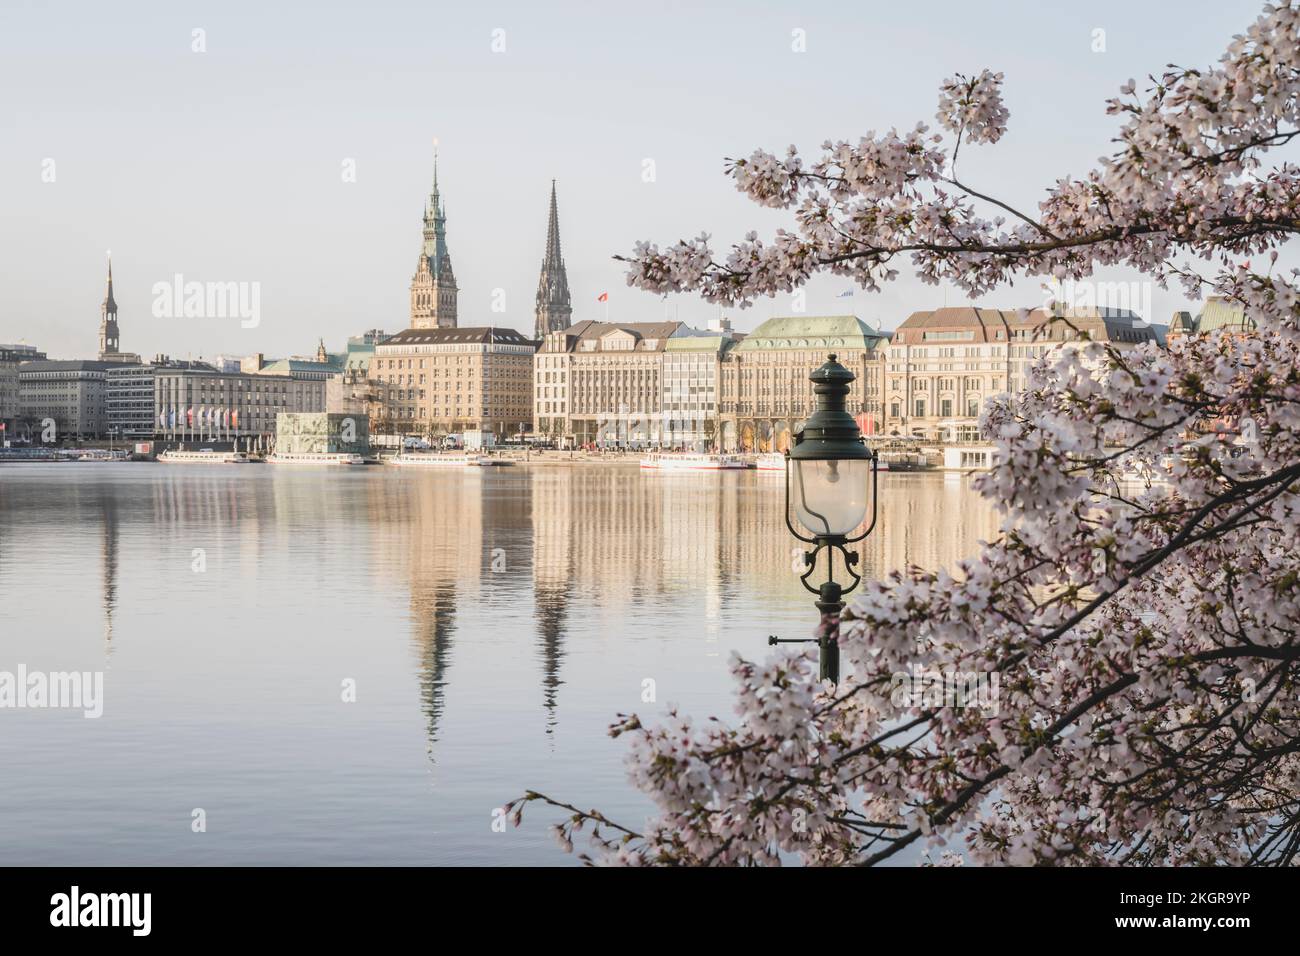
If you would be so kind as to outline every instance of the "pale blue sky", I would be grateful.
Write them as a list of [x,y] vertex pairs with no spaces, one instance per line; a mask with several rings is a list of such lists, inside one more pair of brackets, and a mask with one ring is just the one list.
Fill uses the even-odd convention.
[[[333,348],[364,328],[404,328],[435,138],[439,140],[449,245],[460,286],[460,324],[500,324],[531,331],[550,179],[558,179],[562,236],[577,319],[605,317],[595,297],[608,289],[613,319],[707,321],[718,309],[693,297],[660,298],[628,289],[612,256],[643,238],[666,243],[708,229],[722,246],[754,227],[767,236],[786,219],[745,201],[722,175],[723,158],[794,143],[812,152],[822,141],[933,120],[939,81],[956,71],[1004,70],[1011,130],[1000,144],[963,154],[963,179],[1029,207],[1060,174],[1081,174],[1104,152],[1118,123],[1102,107],[1121,83],[1172,63],[1206,65],[1259,13],[1259,2],[921,3],[301,3],[51,3],[5,0],[0,12],[0,232],[0,342],[26,340],[59,357],[90,356],[95,348],[106,249],[112,249],[123,349],[152,356],[312,352],[319,336]],[[180,273],[192,280],[261,282],[261,325],[245,330],[237,319],[159,319],[150,314],[152,284]],[[836,299],[845,282],[820,280],[808,292],[809,313],[850,311],[893,328],[913,310],[944,305],[946,292],[905,279],[878,294]],[[981,301],[990,307],[1036,304],[1042,297],[1036,280]],[[780,298],[730,313],[742,330],[790,307]],[[1179,291],[1155,292],[1154,320],[1185,306]],[[206,30],[206,53],[191,53],[192,29]],[[795,28],[806,30],[807,53],[790,50]],[[506,313],[491,312],[493,289],[505,289]],[[1106,52],[1091,52],[1094,28],[1106,30]],[[356,159],[357,182],[341,181],[345,158]],[[505,53],[492,53],[492,31],[505,30]],[[56,182],[40,180],[46,158],[55,160]],[[654,159],[657,181],[641,180],[645,158]]]

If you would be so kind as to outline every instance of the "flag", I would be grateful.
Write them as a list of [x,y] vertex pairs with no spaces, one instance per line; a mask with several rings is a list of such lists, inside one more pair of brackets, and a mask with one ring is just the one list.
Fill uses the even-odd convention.
[[238,414],[237,409],[232,411],[231,416],[231,424],[234,428],[238,429]]
[[838,294],[837,298],[842,298],[851,297],[854,295],[854,291],[851,289],[845,291]]
[[609,296],[608,292],[603,292],[598,298],[598,302],[607,302]]
[[194,409],[192,405],[186,409],[186,423],[188,428],[193,428],[194,416]]

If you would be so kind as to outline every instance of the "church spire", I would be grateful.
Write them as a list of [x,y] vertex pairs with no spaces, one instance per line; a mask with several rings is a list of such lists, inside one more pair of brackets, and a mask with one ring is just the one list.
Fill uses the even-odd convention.
[[113,291],[113,283],[111,259],[111,251],[108,255],[107,277],[106,284],[106,295],[101,307],[102,316],[111,314],[116,316],[117,308],[114,298]]
[[547,333],[571,326],[572,310],[565,266],[561,250],[558,220],[558,212],[555,181],[552,179],[546,247],[536,300],[536,314],[535,337],[540,341]]
[[117,306],[113,292],[113,283],[110,252],[108,256],[108,267],[106,283],[106,294],[101,306],[101,320],[99,332],[99,356],[101,360],[119,353],[119,334],[117,316]]
[[553,178],[551,190],[546,255],[545,259],[546,263],[558,263],[562,269],[563,264],[561,255],[555,180]]

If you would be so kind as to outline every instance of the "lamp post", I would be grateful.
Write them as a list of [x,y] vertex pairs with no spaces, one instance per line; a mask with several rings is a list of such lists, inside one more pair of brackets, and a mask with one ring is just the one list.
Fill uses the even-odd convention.
[[[857,423],[846,409],[846,399],[856,375],[840,364],[832,353],[827,362],[810,374],[817,402],[813,414],[793,432],[793,446],[786,451],[785,521],[793,537],[812,546],[802,557],[807,570],[799,578],[806,589],[817,596],[815,603],[822,615],[838,616],[844,607],[843,596],[857,587],[862,577],[854,571],[860,555],[846,547],[866,538],[874,529],[877,517],[877,454],[866,446]],[[836,633],[828,628],[819,638],[820,678],[839,682],[839,653]],[[834,580],[834,551],[839,551],[850,582],[846,585]],[[816,587],[808,581],[817,569],[819,555],[826,563],[826,580]],[[869,504],[871,516],[865,531],[850,538],[849,534],[866,520]],[[769,644],[802,642],[769,637]],[[791,519],[792,504],[799,527]]]

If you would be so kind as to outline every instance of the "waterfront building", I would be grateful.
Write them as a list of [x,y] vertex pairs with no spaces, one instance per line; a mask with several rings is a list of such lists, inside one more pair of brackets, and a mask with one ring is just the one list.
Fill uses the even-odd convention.
[[147,440],[158,434],[161,426],[160,415],[156,402],[156,378],[159,370],[214,370],[216,366],[201,361],[174,360],[164,355],[157,355],[149,362],[128,365],[115,363],[106,369],[105,384],[105,418],[107,435],[124,441]]
[[106,426],[105,388],[106,370],[114,363],[88,360],[39,360],[23,362],[19,367],[19,417],[38,432],[45,420],[53,420],[59,441],[66,438],[91,439],[105,434]]
[[[1128,348],[1159,339],[1156,330],[1131,311],[1111,308],[1007,310],[958,307],[915,312],[895,331],[883,358],[884,432],[890,435],[913,436],[940,443],[972,442],[978,439],[978,418],[985,402],[996,394],[1024,390],[1031,365],[1069,341],[1090,339]],[[1066,321],[1049,322],[1055,316]]]
[[158,434],[163,438],[181,441],[205,440],[270,439],[275,433],[276,415],[282,412],[325,412],[326,381],[312,378],[295,378],[288,374],[265,374],[258,372],[222,372],[204,363],[193,362],[181,367],[168,366],[155,368],[154,417]]
[[410,286],[410,329],[454,328],[458,325],[457,310],[458,291],[446,242],[446,216],[438,185],[437,158],[435,153],[433,185],[423,216],[423,239],[416,270]]
[[534,428],[537,433],[560,442],[611,445],[659,444],[662,440],[663,358],[668,341],[686,327],[680,322],[648,323],[607,323],[588,320],[546,335],[535,358],[533,377]]
[[540,274],[536,302],[535,339],[541,342],[548,333],[567,329],[572,323],[572,309],[566,271],[561,251],[555,183],[553,179],[551,193],[546,248]]
[[115,363],[105,371],[105,426],[107,435],[117,440],[128,441],[151,438],[156,430],[156,419],[154,413],[154,364],[125,364]]
[[663,355],[662,394],[663,446],[671,448],[701,451],[716,449],[719,438],[720,381],[723,356],[738,343],[730,332],[730,322],[723,321],[707,332],[674,336],[667,341]]
[[433,436],[462,433],[468,430],[490,431],[500,436],[518,433],[533,420],[532,386],[533,358],[537,343],[512,328],[466,327],[462,328],[410,328],[376,344],[368,377],[378,385],[377,396],[382,403],[380,431],[416,433]]
[[719,369],[719,427],[723,451],[784,451],[789,445],[792,429],[811,414],[816,402],[809,375],[832,355],[855,375],[848,398],[848,407],[866,435],[878,432],[881,415],[880,404],[879,359],[890,337],[852,315],[773,317],[721,354]]
[[34,347],[26,344],[0,344],[0,426],[4,433],[0,435],[0,441],[11,440],[15,437],[14,426],[21,413],[19,369],[23,362],[44,360],[47,356]]

